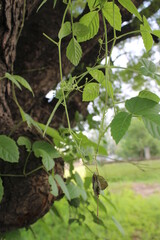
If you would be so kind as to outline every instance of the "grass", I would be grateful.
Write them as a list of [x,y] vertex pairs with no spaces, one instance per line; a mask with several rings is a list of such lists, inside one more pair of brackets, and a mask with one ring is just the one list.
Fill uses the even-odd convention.
[[[104,191],[104,195],[100,196],[99,214],[100,220],[97,222],[96,216],[96,210],[97,206],[92,194],[88,198],[88,204],[81,204],[79,210],[69,207],[67,200],[64,198],[54,204],[60,216],[59,218],[55,213],[51,212],[32,226],[34,232],[38,240],[44,239],[47,240],[68,240],[123,240],[160,240],[160,230],[159,226],[160,218],[160,194],[157,193],[144,197],[140,194],[135,193],[132,188],[132,183],[144,183],[149,184],[160,183],[160,160],[156,160],[152,161],[146,161],[140,162],[137,166],[129,163],[118,163],[99,166],[99,173],[109,181],[109,188]],[[20,230],[20,231],[6,236],[6,240],[12,239],[21,240],[34,240],[33,233],[30,231]],[[84,176],[85,167],[75,169],[83,176]],[[86,169],[86,175],[91,177],[91,172]],[[95,166],[89,166],[90,170],[95,172]],[[80,219],[80,225],[74,219]],[[69,220],[73,224],[68,224]],[[90,187],[90,192],[92,192],[91,185]],[[124,235],[122,233],[124,229]]]
[[[120,163],[115,163],[103,165],[99,165],[98,170],[99,168],[99,174],[103,176],[104,178],[108,179],[109,182],[148,182],[150,183],[155,182],[160,182],[160,160],[152,160],[148,161],[143,161],[135,163],[124,162]],[[90,170],[94,172],[95,170],[95,166],[89,166]],[[87,170],[87,175],[91,175],[90,171]]]

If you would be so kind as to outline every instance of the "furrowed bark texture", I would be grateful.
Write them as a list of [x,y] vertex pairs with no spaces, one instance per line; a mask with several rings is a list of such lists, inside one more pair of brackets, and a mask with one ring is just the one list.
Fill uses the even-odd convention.
[[[6,72],[17,74],[25,78],[31,86],[35,95],[35,98],[24,88],[22,92],[16,88],[16,95],[19,103],[25,112],[31,115],[37,121],[46,124],[51,112],[56,104],[56,99],[50,103],[44,98],[48,91],[55,88],[60,80],[58,56],[58,50],[56,46],[43,36],[43,32],[55,40],[53,41],[58,41],[58,34],[66,5],[62,1],[58,0],[55,10],[52,6],[53,1],[48,0],[46,4],[36,13],[37,8],[42,1],[38,0],[10,0],[0,1],[0,77],[3,77]],[[26,227],[33,223],[43,216],[50,208],[55,200],[60,199],[63,195],[59,187],[59,194],[56,199],[50,192],[50,187],[48,181],[48,174],[42,168],[32,174],[23,175],[23,169],[27,154],[23,146],[20,150],[20,160],[18,164],[13,164],[5,163],[0,159],[0,173],[2,177],[4,189],[4,195],[0,207],[0,232],[4,232],[23,227]],[[12,137],[16,140],[21,135],[26,136],[33,142],[42,138],[34,128],[29,129],[25,124],[15,129],[15,127],[21,121],[21,117],[12,95],[12,87],[10,81],[3,79],[0,82],[0,134],[4,134],[8,135],[12,132]],[[81,73],[86,66],[95,64],[99,48],[98,39],[103,37],[103,27],[102,18],[100,15],[100,29],[97,35],[92,39],[82,44],[83,54],[82,60],[79,66],[74,69],[75,73]],[[80,93],[73,93],[68,100],[68,107],[69,115],[72,126],[74,125],[74,120],[75,112],[78,111],[85,116],[87,115],[87,103],[82,103],[82,97]],[[73,70],[73,67],[66,57],[66,47],[71,37],[67,37],[62,42],[62,59],[63,75],[66,76]],[[57,128],[62,124],[67,127],[64,106],[60,105],[51,123],[52,127]],[[41,160],[31,155],[27,165],[27,173],[31,172],[35,169],[41,167]],[[57,158],[54,171],[63,177],[63,160]],[[137,24],[133,25],[134,21],[132,21],[122,28],[121,35],[130,29],[132,30],[137,29]],[[133,16],[120,6],[123,17],[123,21],[131,21]],[[108,40],[113,38],[113,29],[108,25]],[[134,4],[138,7],[145,1],[142,0],[133,0]],[[20,175],[19,177],[3,176],[1,174]],[[154,0],[155,6],[159,5],[157,0]],[[107,47],[111,50],[112,41]],[[66,19],[71,20],[68,14]],[[86,7],[85,12],[88,11]]]

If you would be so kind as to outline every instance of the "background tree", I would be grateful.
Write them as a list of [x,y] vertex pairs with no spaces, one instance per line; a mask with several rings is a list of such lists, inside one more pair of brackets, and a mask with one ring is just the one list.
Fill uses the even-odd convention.
[[148,153],[150,156],[159,156],[160,152],[159,141],[151,136],[147,131],[142,122],[136,119],[132,121],[130,128],[129,128],[127,133],[119,144],[116,152],[118,156],[120,156],[124,158],[125,159],[142,158],[140,159],[147,158],[145,151],[148,149]]
[[[89,4],[90,10],[87,4],[81,14],[75,20],[70,16],[71,10],[71,0],[66,6],[66,1],[43,1],[44,5],[38,8],[42,2],[38,0],[32,1],[0,1],[0,17],[1,21],[0,30],[0,39],[1,43],[0,54],[0,75],[1,79],[0,98],[0,110],[1,158],[0,167],[1,185],[4,189],[3,198],[0,205],[0,231],[3,232],[22,227],[27,227],[45,214],[49,209],[53,202],[63,196],[61,188],[65,192],[62,178],[63,174],[63,163],[62,157],[50,143],[52,138],[54,139],[54,144],[59,147],[64,138],[69,134],[63,129],[60,136],[56,130],[61,126],[68,127],[67,120],[70,119],[70,133],[71,127],[75,126],[75,111],[80,112],[85,118],[87,115],[87,108],[88,102],[82,102],[82,88],[87,80],[86,77],[82,78],[80,83],[75,83],[74,91],[66,90],[69,85],[61,85],[62,92],[49,103],[45,97],[49,90],[56,89],[58,83],[62,80],[70,77],[70,82],[73,87],[75,79],[70,76],[79,76],[87,66],[93,66],[96,62],[98,65],[105,54],[103,46],[105,40],[104,33],[104,25],[102,15],[98,12],[96,3]],[[82,54],[81,61],[74,61],[69,49],[67,54],[71,62],[66,58],[66,48],[71,39],[71,35],[61,39],[65,35],[64,31],[59,37],[61,43],[61,61],[60,66],[62,67],[59,72],[59,62],[57,46],[58,44],[58,35],[64,14],[66,14],[65,21],[78,22],[81,17],[92,10],[94,7],[100,23],[98,33],[88,41],[82,42]],[[119,1],[114,1],[120,9],[122,17],[122,22],[126,22],[121,31],[117,31],[117,37],[115,45],[127,38],[140,34],[139,27],[139,22],[134,18],[130,12],[120,5]],[[159,8],[159,0],[153,0],[147,8],[139,8],[141,15],[145,14],[147,18],[156,13]],[[50,157],[55,159],[54,173],[59,175],[56,179],[58,183],[58,192],[50,193],[50,185],[54,185],[55,183],[46,170],[51,170],[51,164]],[[107,47],[109,53],[112,49],[115,32],[108,22],[106,22],[108,38],[107,43]],[[46,127],[40,123],[46,124],[52,111],[54,118],[49,121],[51,127],[54,128],[50,137],[44,136],[41,131]],[[144,1],[132,0],[137,8],[141,7]],[[18,138],[18,145],[22,145],[19,149],[19,154],[15,142]],[[34,144],[36,140],[42,140],[48,143],[47,145],[41,142]],[[92,143],[84,138],[84,145]],[[68,146],[72,147],[71,139],[68,138]],[[103,0],[97,3],[104,5]],[[66,92],[65,99],[61,96]],[[25,87],[22,91],[20,84]],[[72,63],[79,66],[73,67]],[[63,156],[66,162],[68,159]],[[44,165],[42,167],[41,158]],[[81,134],[75,137],[81,137]],[[123,37],[118,38],[121,34]],[[30,148],[33,143],[34,147]],[[127,34],[130,30],[131,34]],[[99,51],[101,45],[101,53]],[[67,106],[65,102],[67,99]],[[21,136],[26,138],[19,138]],[[33,90],[34,98],[32,95]]]

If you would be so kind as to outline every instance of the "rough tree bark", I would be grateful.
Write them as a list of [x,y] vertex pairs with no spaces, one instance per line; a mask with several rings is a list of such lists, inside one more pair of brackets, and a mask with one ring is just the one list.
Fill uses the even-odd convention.
[[[17,98],[24,111],[29,114],[36,120],[42,123],[46,123],[50,114],[56,103],[54,99],[50,104],[45,100],[45,96],[48,91],[55,88],[60,79],[57,47],[55,46],[43,36],[43,32],[48,35],[56,41],[62,18],[65,6],[62,1],[58,1],[55,9],[52,8],[52,1],[48,0],[42,9],[36,14],[37,8],[41,2],[40,0],[6,0],[0,2],[0,77],[4,76],[5,72],[8,72],[21,75],[28,81],[34,92],[35,98],[23,88],[23,92],[16,89]],[[0,232],[4,232],[23,227],[27,227],[45,214],[50,208],[54,201],[60,199],[63,195],[59,187],[59,194],[56,199],[50,192],[50,187],[48,181],[48,175],[42,168],[40,170],[28,176],[22,177],[2,177],[4,189],[4,194],[2,202],[0,204]],[[17,123],[21,121],[19,110],[13,99],[10,82],[4,79],[0,81],[0,134],[4,134],[9,135]],[[103,36],[103,27],[102,23],[100,29],[96,37],[89,41],[82,44],[83,52],[82,65],[73,71],[83,71],[83,67],[95,62],[99,46],[96,41]],[[25,148],[20,148],[20,160],[18,164],[11,164],[0,161],[0,174],[17,174],[21,175],[26,155]],[[77,93],[71,99],[68,108],[71,122],[74,126],[74,117],[76,109],[85,116],[87,115],[87,103],[82,103],[81,94]],[[23,123],[20,127],[13,131],[12,136],[15,140],[21,135],[29,137],[32,142],[42,138],[34,128],[30,129]],[[63,75],[67,77],[73,67],[67,59],[65,55],[66,47],[70,38],[64,38],[62,46],[62,57]],[[58,128],[60,124],[66,125],[66,121],[63,108],[61,105],[55,114],[51,127]],[[132,16],[125,9],[121,7],[121,11],[123,16],[123,21],[128,21],[129,23],[121,29],[123,34],[129,29],[134,30],[137,26],[134,21],[130,22]],[[41,160],[31,156],[27,168],[28,172],[40,166]],[[64,164],[62,159],[56,159],[55,172],[63,176],[63,166]],[[112,39],[114,34],[112,30],[108,25],[108,38]],[[138,8],[145,0],[132,0]],[[158,0],[154,0],[155,6],[152,13],[154,13],[158,7]],[[85,12],[89,10],[86,7]],[[108,46],[110,50],[111,44]]]

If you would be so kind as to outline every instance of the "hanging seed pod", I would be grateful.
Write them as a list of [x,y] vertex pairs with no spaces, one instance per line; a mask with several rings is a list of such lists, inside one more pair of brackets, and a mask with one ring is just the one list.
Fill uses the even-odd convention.
[[100,192],[100,190],[103,190],[107,188],[108,184],[106,180],[101,176],[100,175],[96,175],[96,173],[94,173],[92,177],[92,183],[94,194],[97,196],[99,196]]

